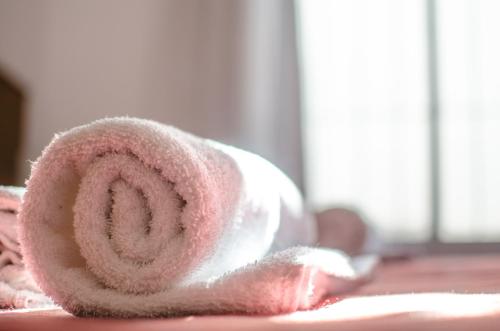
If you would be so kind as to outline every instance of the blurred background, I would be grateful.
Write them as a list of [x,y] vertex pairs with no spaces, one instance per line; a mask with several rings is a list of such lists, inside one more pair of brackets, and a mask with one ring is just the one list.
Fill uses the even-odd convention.
[[500,1],[492,0],[236,0],[43,0],[0,0],[0,183],[21,185],[29,175],[30,162],[36,159],[55,133],[107,116],[126,115],[149,118],[258,153],[284,170],[304,192],[313,207],[350,206],[367,216],[383,239],[393,242],[420,243],[481,243],[500,241]]

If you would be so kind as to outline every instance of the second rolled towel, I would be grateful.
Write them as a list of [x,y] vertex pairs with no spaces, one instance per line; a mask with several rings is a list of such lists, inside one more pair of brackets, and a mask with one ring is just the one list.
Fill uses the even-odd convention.
[[51,306],[52,302],[45,296],[41,292],[34,282],[31,276],[26,270],[23,264],[17,231],[18,225],[17,215],[19,210],[24,189],[18,187],[0,186],[0,309],[11,308],[38,308]]
[[315,224],[305,211],[300,194],[292,182],[275,167],[256,155],[209,140],[199,138],[174,128],[151,121],[131,118],[115,118],[101,120],[71,130],[55,137],[34,165],[20,215],[22,248],[25,260],[41,288],[57,303],[70,312],[78,315],[119,316],[159,316],[195,313],[225,313],[230,312],[271,314],[310,308],[329,292],[342,290],[358,281],[358,276],[346,257],[338,251],[303,247],[315,243]]

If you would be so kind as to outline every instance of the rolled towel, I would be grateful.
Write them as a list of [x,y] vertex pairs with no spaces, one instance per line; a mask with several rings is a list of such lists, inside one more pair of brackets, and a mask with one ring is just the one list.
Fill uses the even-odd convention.
[[356,271],[343,254],[337,251],[293,246],[314,244],[316,237],[315,225],[304,208],[300,194],[291,181],[275,167],[256,155],[184,132],[152,121],[132,118],[115,118],[100,120],[68,131],[55,137],[32,168],[20,217],[22,246],[26,261],[40,287],[67,311],[79,315],[132,317],[231,312],[272,314],[310,308],[329,292],[345,290],[360,280]]
[[0,268],[8,264],[12,264],[21,265],[21,254],[19,244],[17,237],[17,216],[22,196],[24,192],[24,189],[16,187],[0,186]]
[[53,304],[47,297],[43,295],[34,281],[23,265],[17,231],[18,224],[17,217],[22,196],[24,192],[24,188],[0,186],[0,308],[16,308],[43,307]]

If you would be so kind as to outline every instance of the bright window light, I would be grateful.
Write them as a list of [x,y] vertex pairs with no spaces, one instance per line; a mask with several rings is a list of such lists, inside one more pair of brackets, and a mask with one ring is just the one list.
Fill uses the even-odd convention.
[[[303,90],[306,179],[308,196],[312,204],[322,208],[332,205],[350,205],[364,212],[385,239],[393,241],[424,241],[431,238],[447,242],[465,242],[500,241],[500,0],[341,0],[323,1],[297,0],[297,7]],[[430,123],[432,103],[439,120]]]
[[306,189],[310,202],[317,207],[327,207],[333,205],[348,205],[356,207],[365,213],[385,239],[399,241],[423,241],[430,237],[430,203],[428,101],[425,2],[418,0],[344,0],[322,1],[298,0],[297,5],[303,86]]
[[440,228],[441,238],[447,241],[498,241],[500,237],[500,36],[500,1],[494,0],[437,0],[439,57],[438,61],[440,88],[442,136],[441,140],[442,162],[441,176],[442,180],[442,222]]

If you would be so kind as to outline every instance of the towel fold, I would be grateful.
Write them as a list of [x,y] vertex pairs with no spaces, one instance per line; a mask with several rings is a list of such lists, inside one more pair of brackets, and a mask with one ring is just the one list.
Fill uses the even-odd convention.
[[17,216],[24,189],[16,187],[12,187],[0,186],[0,308],[17,308],[40,307],[51,305],[51,301],[45,296],[41,292],[33,280],[31,276],[24,267],[22,260],[20,247],[17,234]]
[[21,265],[21,254],[19,244],[17,237],[17,215],[23,192],[23,189],[15,187],[0,186],[0,268],[6,265],[11,264]]
[[132,317],[211,313],[252,313],[271,314],[311,308],[327,293],[343,291],[362,279],[347,257],[338,251],[324,249],[301,247],[314,244],[316,237],[315,223],[304,208],[300,194],[291,181],[275,167],[256,155],[209,140],[196,137],[180,130],[151,121],[131,118],[112,118],[78,127],[56,136],[33,166],[20,216],[22,249],[26,262],[41,288],[67,311],[77,315]]

